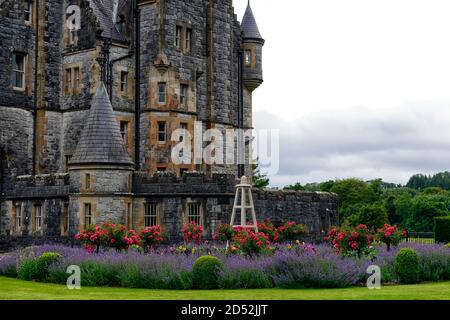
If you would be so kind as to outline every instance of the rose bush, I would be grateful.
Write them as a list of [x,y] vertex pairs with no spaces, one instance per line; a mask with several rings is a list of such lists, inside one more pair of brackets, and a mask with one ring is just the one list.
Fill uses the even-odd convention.
[[213,236],[213,240],[218,241],[224,242],[232,240],[234,234],[233,229],[230,224],[221,224]]
[[192,242],[199,244],[201,241],[204,230],[202,226],[199,225],[195,222],[191,222],[187,225],[184,225],[183,228],[182,232],[183,238],[186,243],[194,243]]
[[163,234],[162,227],[159,225],[155,226],[154,226],[143,229],[140,233],[141,243],[142,247],[143,247],[147,250],[157,246],[163,241]]
[[333,228],[329,231],[328,236],[324,238],[324,240],[330,242],[333,247],[337,253],[346,256],[357,255],[358,257],[367,256],[371,254],[373,248],[372,245],[373,237],[370,232],[370,231],[366,225],[361,224],[355,228],[352,228],[346,225],[345,225],[340,228]]
[[407,237],[407,233],[406,229],[401,230],[396,226],[398,225],[390,226],[389,224],[385,224],[383,228],[381,228],[377,229],[376,238],[377,240],[386,244],[387,246],[387,250],[390,251],[391,247],[391,245],[396,246],[401,242],[401,240]]
[[266,220],[262,223],[259,223],[258,226],[258,230],[266,235],[271,243],[278,242],[279,238],[279,234],[278,230],[273,224],[270,220]]
[[235,234],[233,238],[233,244],[231,248],[231,253],[237,253],[241,252],[250,256],[257,255],[264,253],[269,254],[274,251],[270,245],[270,241],[268,236],[262,232],[256,232],[250,228],[236,227],[234,230]]
[[300,240],[305,236],[308,234],[308,230],[306,226],[302,224],[298,224],[294,222],[287,222],[282,226],[278,228],[278,234],[280,243],[281,242],[290,242],[298,240]]

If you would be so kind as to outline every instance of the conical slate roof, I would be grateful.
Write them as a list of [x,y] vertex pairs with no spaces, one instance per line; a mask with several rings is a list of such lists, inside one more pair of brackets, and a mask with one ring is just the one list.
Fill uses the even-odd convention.
[[250,1],[249,0],[247,8],[242,21],[241,26],[243,33],[243,37],[244,39],[248,39],[263,40],[263,39],[260,33],[253,13],[250,5]]
[[88,117],[80,139],[78,143],[76,151],[68,164],[74,165],[111,164],[132,166],[133,162],[130,157],[126,148],[120,132],[107,91],[102,81],[93,99]]

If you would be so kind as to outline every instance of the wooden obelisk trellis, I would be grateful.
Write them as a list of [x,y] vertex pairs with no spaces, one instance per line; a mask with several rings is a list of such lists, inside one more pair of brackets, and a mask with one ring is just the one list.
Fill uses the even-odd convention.
[[[236,193],[230,223],[231,227],[241,227],[250,229],[254,229],[258,233],[258,227],[255,209],[254,210],[254,205],[252,193],[252,186],[248,182],[247,177],[243,176],[240,183],[236,187]],[[236,215],[239,209],[240,215],[240,225],[235,224]],[[252,223],[247,225],[247,214],[249,210],[251,213]],[[229,244],[229,240],[227,243],[227,251]]]

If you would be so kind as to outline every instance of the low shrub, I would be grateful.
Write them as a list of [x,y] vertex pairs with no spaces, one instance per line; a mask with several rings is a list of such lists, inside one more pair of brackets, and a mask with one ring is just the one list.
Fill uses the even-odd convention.
[[217,257],[209,256],[202,256],[196,260],[193,266],[193,278],[194,286],[199,289],[214,289],[218,288],[218,284],[219,274],[223,268],[223,264]]
[[438,243],[446,243],[450,242],[450,216],[444,216],[442,217],[438,217],[434,218],[435,222],[434,230],[435,234],[435,241]]
[[30,281],[34,280],[38,280],[41,278],[40,275],[38,263],[39,262],[35,259],[28,259],[21,261],[21,262],[18,269],[18,278],[22,280]]
[[273,283],[271,277],[266,273],[262,270],[255,268],[244,268],[240,269],[228,269],[221,272],[218,282],[219,288],[227,290],[230,289],[258,289],[273,288]]
[[403,248],[398,252],[396,256],[395,267],[396,273],[400,282],[406,284],[411,284],[418,283],[419,281],[420,272],[419,259],[416,251],[410,248]]
[[59,253],[51,252],[44,252],[37,260],[37,267],[40,277],[39,275],[39,280],[45,280],[48,278],[49,274],[49,268],[52,264],[57,262],[58,260],[62,258],[62,257]]
[[13,254],[10,254],[0,257],[0,275],[3,276],[8,277],[15,278],[18,276],[17,271],[17,255]]
[[101,287],[108,286],[118,286],[120,283],[119,273],[117,268],[115,266],[104,263],[91,261],[87,261],[80,264],[81,274],[81,285],[84,286],[94,287],[95,286]]

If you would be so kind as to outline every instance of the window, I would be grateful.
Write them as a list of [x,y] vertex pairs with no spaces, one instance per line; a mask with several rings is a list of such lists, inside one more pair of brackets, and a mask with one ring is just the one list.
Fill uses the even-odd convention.
[[64,91],[66,94],[70,93],[74,94],[78,94],[80,93],[81,83],[81,76],[80,67],[74,67],[72,68],[67,68],[65,69],[64,82]]
[[24,19],[25,23],[31,24],[30,23],[32,22],[32,18],[33,10],[32,12],[33,6],[33,5],[31,1],[26,1],[28,0],[24,1]]
[[92,225],[92,217],[91,204],[89,203],[85,203],[84,206],[84,218],[85,227]]
[[120,129],[121,135],[124,141],[125,145],[127,145],[128,139],[128,131],[129,123],[126,121],[121,121],[120,124]]
[[188,203],[188,223],[194,222],[198,224],[199,225],[201,225],[201,204],[199,203]]
[[17,90],[24,90],[25,88],[25,71],[26,55],[21,53],[13,53],[13,67],[12,84],[13,88]]
[[129,229],[133,229],[132,214],[132,205],[131,203],[127,203],[127,215],[126,213],[127,221],[127,228]]
[[181,40],[182,28],[181,26],[177,26],[176,29],[175,40],[175,44],[176,48],[181,49]]
[[75,67],[73,70],[74,79],[73,80],[73,92],[75,93],[79,93],[80,83],[80,69],[79,67]]
[[123,94],[127,94],[128,90],[128,72],[124,71],[122,71],[120,77],[120,92]]
[[188,172],[188,169],[184,168],[181,168],[180,171],[180,177],[183,177],[184,173]]
[[191,51],[192,37],[192,29],[188,28],[186,29],[185,38],[185,52],[189,52]]
[[124,31],[125,17],[122,15],[118,15],[117,18],[116,25],[115,23],[116,28],[119,33],[123,33]]
[[157,224],[157,220],[158,204],[156,203],[147,203],[145,204],[144,221],[144,225],[145,227],[149,227],[156,226]]
[[159,95],[158,93],[159,99],[159,103],[161,104],[165,104],[166,102],[166,83],[159,83],[158,85],[158,89]]
[[22,228],[23,219],[22,215],[23,213],[23,209],[22,204],[16,204],[15,207],[15,216],[14,223],[15,221],[14,228],[16,232],[20,232]]
[[166,122],[158,122],[158,143],[164,144],[165,142],[166,144],[166,134],[167,136],[166,129]]
[[182,84],[180,86],[180,103],[182,106],[186,106],[187,104],[187,99],[188,85]]
[[245,65],[247,66],[251,65],[251,50],[245,50]]
[[167,170],[167,168],[165,167],[157,167],[157,172],[166,172]]
[[180,126],[181,131],[180,136],[180,142],[184,142],[185,140],[188,129],[188,124],[186,123],[181,123]]
[[69,223],[69,204],[65,203],[63,207],[61,218],[61,235],[64,236],[68,235]]
[[91,187],[91,176],[90,174],[86,174],[85,177],[85,189],[90,189]]
[[34,206],[34,231],[38,231],[41,230],[42,226],[42,205],[39,204]]

